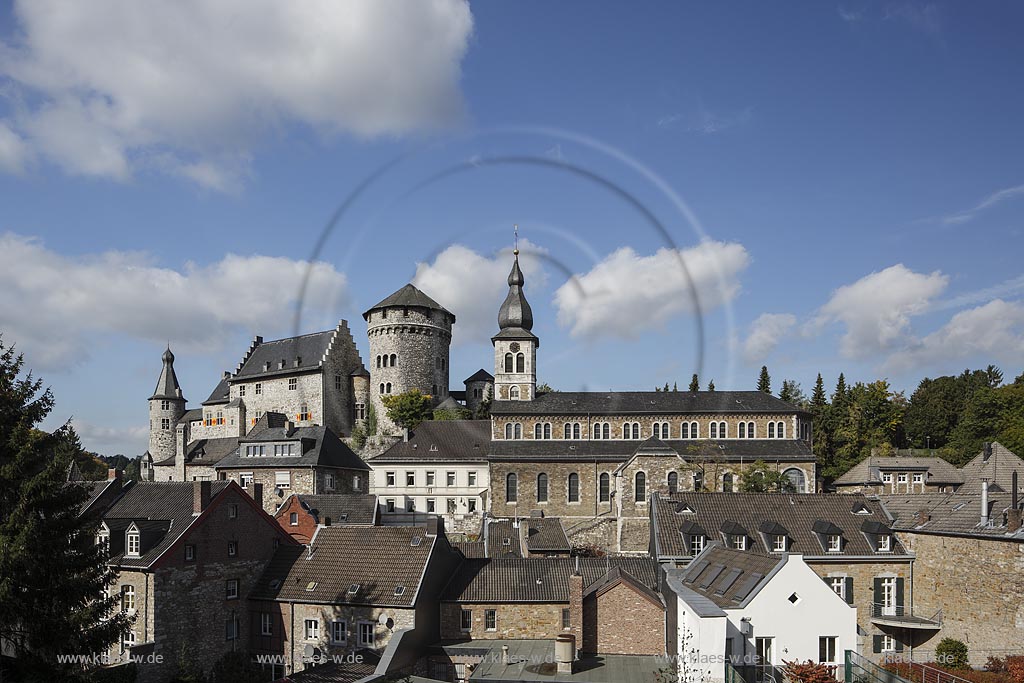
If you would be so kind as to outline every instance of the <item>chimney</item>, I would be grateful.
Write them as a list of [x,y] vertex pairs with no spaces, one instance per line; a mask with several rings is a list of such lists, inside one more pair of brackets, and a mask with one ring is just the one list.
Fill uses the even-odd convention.
[[1016,470],[1013,470],[1011,477],[1011,505],[1013,509],[1019,509],[1019,497],[1018,478],[1018,474]]
[[120,480],[122,474],[121,470],[114,468],[108,468],[107,479],[108,481],[115,480]]
[[518,533],[518,538],[516,539],[519,543],[522,557],[526,558],[530,557],[528,541],[529,531],[529,523],[520,523]]
[[983,448],[983,461],[986,462],[989,460],[992,454],[992,446],[991,442],[985,442]]
[[252,497],[257,506],[261,508],[263,507],[263,484],[252,482]]
[[211,482],[207,480],[193,482],[194,504],[193,514],[201,514],[209,505],[211,497]]
[[989,522],[989,503],[988,490],[989,486],[987,478],[982,480],[981,507],[980,524],[985,527]]
[[188,435],[189,425],[183,421],[176,426],[175,437],[175,458],[183,461],[188,440]]
[[574,649],[582,648],[583,618],[583,578],[579,569],[579,558],[574,559],[576,564],[573,574],[569,577],[570,601],[569,607],[570,613],[570,629],[569,633],[572,635]]
[[290,420],[286,420],[284,426],[286,436],[291,436],[294,431],[295,427],[294,421]]
[[1011,506],[1007,513],[1007,533],[1016,533],[1022,526],[1024,514],[1019,504],[1018,479],[1018,472],[1014,470],[1011,477],[1012,490],[1011,497]]

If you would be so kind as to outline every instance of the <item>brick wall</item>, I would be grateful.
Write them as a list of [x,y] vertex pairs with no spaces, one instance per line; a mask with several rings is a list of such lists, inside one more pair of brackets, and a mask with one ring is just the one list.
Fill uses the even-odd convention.
[[[308,511],[304,509],[296,496],[293,495],[286,499],[285,504],[275,513],[275,519],[284,531],[301,544],[308,544],[316,530],[316,522],[314,518]],[[296,514],[297,525],[291,525],[290,518],[292,513]]]
[[620,583],[600,595],[590,595],[583,602],[583,651],[602,654],[665,655],[665,613],[662,607],[653,603],[626,584]]

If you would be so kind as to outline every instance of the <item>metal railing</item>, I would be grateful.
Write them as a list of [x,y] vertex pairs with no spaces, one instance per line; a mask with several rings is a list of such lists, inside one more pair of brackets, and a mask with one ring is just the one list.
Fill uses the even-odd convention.
[[900,676],[870,661],[852,650],[845,650],[845,683],[914,683]]
[[915,613],[912,606],[898,605],[887,605],[884,603],[872,603],[871,608],[871,618],[882,618],[901,619],[910,618],[927,620],[942,624],[942,611],[941,609],[929,617],[924,617]]
[[915,683],[971,683],[967,680],[947,671],[919,662],[906,662],[902,665],[908,669],[908,677]]

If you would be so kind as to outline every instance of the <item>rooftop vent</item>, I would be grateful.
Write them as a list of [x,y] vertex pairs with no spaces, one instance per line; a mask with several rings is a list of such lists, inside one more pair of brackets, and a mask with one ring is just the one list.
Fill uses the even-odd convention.
[[405,591],[405,587],[400,585],[395,587],[394,594],[397,596],[401,596],[403,595]]
[[271,363],[270,361],[266,361],[264,367],[264,371],[269,371],[271,368]]
[[431,445],[429,450],[432,452],[436,452],[438,451],[438,447],[436,445],[432,444]]

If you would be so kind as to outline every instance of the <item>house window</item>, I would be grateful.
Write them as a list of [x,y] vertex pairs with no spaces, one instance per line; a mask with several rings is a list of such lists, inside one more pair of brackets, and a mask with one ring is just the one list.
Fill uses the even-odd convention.
[[599,502],[609,502],[610,498],[610,475],[607,473],[601,473],[599,479]]
[[699,534],[689,535],[690,554],[695,556],[704,550],[705,546],[705,537]]
[[520,400],[520,390],[518,386],[511,386],[509,394],[510,400]]
[[571,629],[571,610],[568,608],[563,608],[561,612],[561,621],[563,630],[567,630]]
[[128,630],[124,635],[122,641],[122,651],[134,646],[136,642],[136,638],[134,630]]
[[238,393],[240,397],[244,397],[246,394],[246,386],[241,384],[238,388]]
[[289,391],[293,391],[297,389],[297,378],[289,378],[288,383],[288,389]]
[[746,536],[742,535],[733,535],[731,538],[732,543],[732,547],[737,550],[746,550]]
[[353,490],[358,493],[361,489],[361,475],[353,475]]
[[568,503],[579,503],[579,475],[576,473],[570,473],[568,480]]
[[693,491],[702,491],[704,488],[704,473],[701,471],[695,471],[693,474]]
[[915,473],[913,476],[913,484],[924,484],[924,473]]
[[787,540],[785,536],[779,535],[775,535],[773,538],[773,552],[785,552],[787,548]]
[[535,427],[534,439],[551,439],[551,423],[537,423]]
[[832,664],[836,662],[836,644],[837,638],[834,636],[821,636],[819,639],[819,663]]
[[305,640],[315,641],[319,639],[319,621],[316,619],[304,619]]
[[332,473],[325,473],[325,488],[329,491],[333,491],[335,488],[335,475]]
[[668,473],[667,478],[667,482],[668,490],[670,494],[674,494],[678,492],[678,473],[674,471]]
[[239,476],[239,481],[241,488],[245,489],[249,489],[253,481],[253,473],[241,473]]
[[460,627],[461,631],[466,632],[470,632],[472,628],[472,610],[462,609],[461,612],[460,623]]
[[504,373],[512,373],[514,370],[514,356],[510,353],[506,353],[504,359]]
[[467,501],[468,513],[475,513],[477,509],[477,502],[476,498],[468,498]]
[[640,427],[639,423],[627,422],[623,424],[623,439],[629,440],[630,439],[640,439]]
[[515,473],[509,473],[506,477],[506,502],[513,503],[517,502],[518,495],[517,476]]
[[845,600],[846,598],[846,589],[847,577],[829,577],[828,582],[830,587],[837,595]]
[[653,437],[660,439],[670,439],[670,429],[668,423],[661,423],[655,422],[653,425]]
[[878,536],[878,552],[891,552],[891,536],[887,534],[882,534]]
[[255,395],[261,395],[262,393],[262,383],[256,383],[255,386]]
[[893,475],[890,473],[884,473],[882,476],[883,482],[887,484],[891,484],[893,480]]
[[368,647],[373,648],[375,645],[375,624],[372,622],[359,622],[358,629],[359,645],[363,647]]
[[642,471],[635,474],[634,498],[635,502],[640,503],[646,502],[646,474]]
[[161,421],[161,428],[164,430],[169,430],[170,428],[170,422],[169,418],[162,418]]
[[390,394],[392,393],[392,384],[389,382],[385,384],[385,393]]
[[456,472],[452,471],[446,471],[446,487],[456,487]]
[[899,473],[897,476],[897,483],[901,484],[905,484],[908,483],[908,477],[907,473]]
[[475,486],[477,483],[477,474],[474,470],[467,473],[468,483],[469,486]]
[[435,484],[435,471],[426,471],[426,487],[433,487]]
[[446,508],[447,514],[452,515],[456,514],[457,510],[457,503],[456,499],[452,498],[446,498]]
[[225,599],[230,600],[237,599],[239,594],[239,581],[236,579],[228,579],[225,584]]
[[333,620],[330,625],[330,634],[331,642],[335,644],[345,644],[347,640],[347,625],[345,620]]
[[225,621],[225,639],[229,641],[237,639],[238,635],[238,620],[232,617]]
[[406,472],[406,486],[411,487],[415,487],[415,472]]
[[894,637],[890,635],[880,635],[881,649],[882,652],[892,652],[896,651],[897,647],[896,641]]
[[191,544],[185,544],[185,562],[191,562],[195,561],[195,545]]
[[395,499],[390,498],[385,500],[386,508],[386,513],[395,513]]
[[841,535],[835,535],[828,535],[828,552],[832,553],[836,553],[841,552],[842,548],[842,539]]
[[303,404],[300,409],[298,417],[300,421],[311,421],[311,413],[307,405]]
[[767,426],[767,438],[771,439],[775,438],[775,422],[769,422]]
[[216,425],[222,425],[224,424],[224,420],[223,411],[218,410],[216,413],[216,417],[215,422]]
[[426,501],[426,511],[429,513],[435,513],[436,509],[436,500],[433,498],[428,498]]
[[238,516],[238,504],[231,504],[228,509],[229,513],[229,519],[236,519]]
[[488,631],[496,631],[496,609],[485,609],[485,629]]
[[785,422],[777,422],[777,438],[781,439],[785,438]]
[[522,428],[520,423],[510,423],[506,425],[506,439],[522,439]]
[[581,438],[581,432],[580,423],[577,422],[573,423],[565,423],[563,429],[563,439],[573,439],[577,440]]
[[271,613],[261,613],[261,635],[266,636],[271,636],[273,633],[273,618]]
[[722,483],[722,491],[729,493],[733,492],[734,488],[733,479],[733,474],[726,472],[728,473],[723,474]]
[[718,438],[718,422],[710,422],[710,438],[714,439]]
[[127,611],[134,610],[136,606],[135,595],[135,589],[133,585],[123,585],[121,588],[121,607],[123,611]]
[[741,439],[746,438],[746,423],[740,421],[738,428],[738,437]]
[[290,471],[279,471],[275,473],[275,484],[278,489],[290,489]]
[[545,473],[540,473],[537,477],[537,503],[544,503],[548,502],[548,475]]
[[127,535],[127,550],[126,555],[134,557],[138,557],[140,552],[140,534],[137,532],[129,532]]
[[298,526],[298,513],[292,512],[289,517],[289,522],[290,526]]
[[170,401],[168,400],[162,400],[161,403],[161,410],[165,411],[169,409],[170,407]]
[[407,498],[406,503],[406,512],[411,513],[415,512],[415,499],[411,498]]
[[396,484],[396,473],[392,471],[390,472],[386,472],[386,486],[390,487],[394,487]]
[[228,555],[232,557],[237,556],[238,545],[237,541],[229,541],[228,546]]

